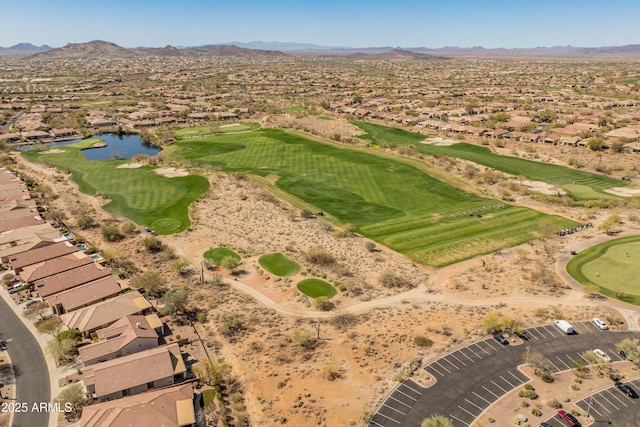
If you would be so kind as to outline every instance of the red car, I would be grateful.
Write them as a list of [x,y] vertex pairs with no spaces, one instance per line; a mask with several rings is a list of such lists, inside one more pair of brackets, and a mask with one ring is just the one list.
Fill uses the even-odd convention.
[[570,426],[573,427],[582,427],[581,423],[572,415],[563,410],[559,410],[558,412],[558,416]]

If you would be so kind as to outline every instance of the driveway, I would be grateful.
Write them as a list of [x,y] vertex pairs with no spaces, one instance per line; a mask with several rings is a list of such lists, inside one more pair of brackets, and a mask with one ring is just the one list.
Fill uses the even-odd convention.
[[602,331],[590,322],[573,323],[576,334],[567,336],[552,324],[526,329],[527,341],[520,345],[502,345],[491,338],[476,342],[434,360],[424,368],[437,382],[429,388],[422,388],[410,379],[400,384],[384,401],[370,420],[369,427],[379,427],[418,426],[424,418],[434,415],[444,415],[451,419],[455,427],[469,426],[486,409],[507,393],[530,379],[516,368],[523,363],[527,352],[541,352],[548,360],[554,371],[563,371],[571,368],[573,363],[584,351],[599,348],[605,351],[615,361],[621,360],[615,350],[615,343],[625,338],[640,338],[640,333]]
[[[43,353],[37,341],[3,298],[0,298],[0,338],[7,343],[6,347],[14,366],[16,377],[16,399],[13,406],[18,408],[14,413],[12,427],[47,427],[49,423],[49,412],[32,411],[34,403],[38,405],[42,403],[51,404],[49,372]],[[26,408],[26,412],[20,412]],[[7,407],[11,407],[10,403]]]

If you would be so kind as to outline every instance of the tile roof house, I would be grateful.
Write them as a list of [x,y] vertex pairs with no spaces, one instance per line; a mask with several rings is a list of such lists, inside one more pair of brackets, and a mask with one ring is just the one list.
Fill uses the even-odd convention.
[[33,283],[38,280],[60,273],[80,267],[94,262],[93,259],[82,252],[77,251],[63,256],[30,265],[23,268],[19,273],[21,281],[25,283]]
[[149,324],[143,315],[130,315],[120,319],[110,326],[96,331],[96,336],[99,341],[78,348],[81,360],[87,366],[157,347],[159,345],[157,333]]
[[116,297],[60,316],[66,326],[70,329],[78,329],[86,336],[100,329],[110,325],[123,317],[128,315],[149,312],[151,311],[151,304],[137,291],[133,291]]
[[25,267],[72,253],[78,251],[76,246],[66,240],[46,246],[10,256],[8,261],[17,274],[21,272]]
[[116,399],[145,392],[149,390],[168,386],[185,379],[187,372],[185,363],[177,343],[147,350],[86,367],[83,372],[84,383],[88,392],[100,402]]
[[93,262],[88,264],[52,275],[33,281],[33,284],[39,294],[43,299],[60,292],[112,275],[110,269],[104,268]]
[[119,281],[117,276],[112,275],[84,284],[62,292],[57,293],[46,298],[45,302],[52,308],[53,312],[59,315],[73,311],[105,300],[114,297],[123,291],[126,287]]
[[81,426],[86,427],[120,427],[143,426],[182,427],[195,426],[196,419],[193,401],[193,389],[191,384],[176,386],[123,398],[119,400],[85,406],[82,413]]
[[8,262],[10,256],[66,240],[61,234],[48,223],[38,225],[25,227],[4,232],[0,232],[0,262]]

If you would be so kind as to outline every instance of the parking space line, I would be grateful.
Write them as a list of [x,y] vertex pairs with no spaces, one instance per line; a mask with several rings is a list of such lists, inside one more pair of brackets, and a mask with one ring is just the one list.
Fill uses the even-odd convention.
[[457,370],[461,369],[457,366],[458,365],[452,363],[451,361],[446,358],[444,358],[440,360],[444,360],[452,366]]
[[[592,332],[584,325],[580,322],[581,323],[575,323],[573,324],[574,328],[575,331],[580,334],[587,333],[588,333]],[[587,329],[586,330],[586,332],[582,329],[583,328]]]
[[510,375],[514,377],[518,382],[518,384],[521,384],[525,382],[525,381],[516,376],[512,371],[507,371]]
[[383,417],[388,419],[396,423],[397,424],[401,424],[401,422],[396,420],[395,419],[385,415],[385,414],[378,412],[376,414]]
[[611,413],[611,411],[608,407],[604,405],[598,400],[596,400],[594,404],[593,401],[591,406],[595,411],[594,405],[595,407],[595,404],[599,405],[603,411],[608,412],[606,413]]
[[490,390],[484,386],[481,387],[484,389],[488,392],[492,394],[495,398],[499,398],[499,395],[497,395]]
[[560,363],[566,367],[566,369],[570,369],[570,366],[565,363],[559,356],[556,356],[556,358]]
[[[551,327],[552,326],[545,326],[543,327],[545,331],[545,332],[549,333],[553,338],[560,336],[555,334],[555,332],[560,333],[556,328],[555,326]],[[551,329],[551,332],[548,330]]]
[[487,352],[485,349],[478,345],[477,341],[476,343],[474,343],[479,349],[480,347],[480,350],[484,351],[487,355],[491,355],[491,353]]
[[[533,329],[528,329],[526,330],[527,334],[536,340],[540,340],[539,339],[534,333],[533,335],[532,331],[537,328],[531,328]],[[537,331],[536,332],[537,334]]]
[[421,396],[423,393],[420,391],[413,388],[408,385],[406,381],[401,384],[401,385],[408,388],[409,389],[414,392]]
[[613,391],[611,390],[607,390],[614,399],[621,403],[624,407],[628,407],[628,406],[625,402],[621,400],[617,394],[618,393],[613,393]]
[[401,394],[402,394],[415,402],[417,401],[417,399],[412,397],[405,393],[400,390],[396,389],[396,393],[397,392]]
[[451,371],[446,368],[445,366],[440,363],[440,360],[443,360],[441,359],[435,362],[434,363],[434,364],[438,364],[438,366],[446,371],[450,374],[451,374]]
[[477,392],[472,392],[472,394],[473,394],[477,397],[484,401],[485,401],[489,406],[492,402],[486,399],[482,396],[476,393]]
[[499,385],[492,380],[491,379],[491,383],[493,383],[496,387],[500,388],[503,392],[504,393],[505,393],[508,391],[504,389]]
[[385,407],[386,407],[403,415],[404,416],[408,415],[407,414],[401,411],[386,404],[381,405]]
[[482,356],[477,353],[470,348],[472,346],[469,346],[465,347],[470,351],[477,357],[479,358],[477,359],[482,359]]
[[576,353],[579,357],[581,359],[589,365],[590,364],[581,354],[576,352]]
[[439,375],[443,377],[445,376],[445,375],[433,367],[433,363],[424,368],[426,370],[428,368],[432,369],[434,371]]
[[456,420],[465,425],[466,425],[470,424],[466,421],[462,420],[461,419],[450,414],[449,413],[449,417],[450,417]]
[[410,409],[413,407],[400,400],[396,398],[392,395],[389,398],[394,400],[399,403],[409,408]]
[[481,407],[477,405],[469,400],[465,398],[465,401],[479,409],[481,412],[484,408]]
[[465,366],[467,366],[467,364],[465,363],[457,357],[456,358],[455,354],[452,353],[451,356],[453,357],[459,362]]
[[[373,417],[369,422],[369,426],[373,425],[372,424],[377,426],[384,427],[384,425],[378,423],[373,420]],[[375,415],[374,416],[375,418]]]
[[474,420],[476,417],[476,415],[467,410],[463,407],[459,405],[457,405],[457,407],[473,417]]
[[594,405],[590,405],[591,409],[591,411],[596,412],[599,416],[603,416],[603,414],[598,411],[598,410],[594,408]]
[[498,351],[498,349],[492,345],[491,340],[484,340],[486,341],[482,341],[486,344],[492,349],[496,351]]
[[508,380],[501,375],[499,377],[506,383],[510,385],[513,389],[514,388],[518,385],[517,384],[515,385],[511,384]]
[[[465,356],[469,361],[474,362],[474,360],[469,357],[466,353],[462,351],[464,349],[462,349],[458,352],[461,354]],[[473,354],[473,352],[471,349],[470,352],[471,350]],[[479,358],[481,359],[480,356]]]
[[556,372],[560,372],[560,369],[549,359],[546,360],[552,365]]
[[601,397],[605,400],[612,406],[617,410],[619,410],[619,408],[612,402],[603,395],[605,394],[601,394]]

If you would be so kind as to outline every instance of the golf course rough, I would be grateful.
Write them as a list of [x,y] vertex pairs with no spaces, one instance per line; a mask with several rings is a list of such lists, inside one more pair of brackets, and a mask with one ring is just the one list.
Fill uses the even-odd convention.
[[574,279],[584,285],[596,285],[602,294],[613,298],[617,298],[636,305],[640,305],[640,256],[640,236],[630,236],[608,241],[584,250],[572,258],[567,265],[567,271]]
[[250,133],[220,135],[204,138],[178,141],[167,150],[167,155],[183,158],[201,167],[212,166],[226,172],[240,172],[262,176],[278,176],[274,186],[291,196],[294,204],[297,200],[326,213],[343,224],[352,224],[356,231],[410,257],[420,263],[438,267],[535,239],[543,221],[548,221],[559,230],[577,225],[574,221],[558,216],[547,215],[528,208],[511,206],[500,201],[481,197],[461,190],[431,176],[417,167],[401,159],[371,152],[333,145],[297,134],[273,129],[262,129]]
[[227,248],[220,247],[207,250],[203,255],[204,259],[212,263],[217,266],[220,266],[223,259],[227,257],[231,257],[234,261],[239,262],[241,259],[240,255],[233,251]]

